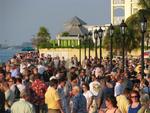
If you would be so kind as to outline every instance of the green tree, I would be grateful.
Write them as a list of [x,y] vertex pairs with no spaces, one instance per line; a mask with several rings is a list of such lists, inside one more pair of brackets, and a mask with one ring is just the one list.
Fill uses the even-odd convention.
[[32,44],[38,48],[49,48],[50,46],[50,41],[51,37],[49,33],[48,32],[47,28],[43,27],[40,27],[39,32],[38,31],[37,36],[32,39]]
[[[133,34],[134,34],[133,30],[128,27],[127,30],[127,31],[125,35],[125,49],[127,52],[131,52],[132,50],[137,48],[139,47],[139,43],[137,39],[135,38]],[[118,25],[113,27],[116,29],[114,31],[112,39],[113,37],[113,46],[114,54],[115,52],[118,56],[121,52],[122,50],[122,40],[123,42],[122,38],[123,39],[122,35],[120,31],[120,26]],[[104,38],[103,43],[103,47],[107,49],[108,50],[110,50],[110,40],[109,31],[107,31],[107,33],[105,37]]]
[[144,9],[150,9],[150,0],[139,0],[139,1],[138,5],[142,7]]
[[[129,17],[128,18],[126,21],[127,27],[128,25],[127,31],[125,37],[125,50],[129,52],[130,52],[135,49],[140,47],[141,40],[141,36],[140,21],[143,15],[147,18],[148,22],[147,29],[148,27],[148,32],[146,33],[150,32],[150,0],[139,0],[139,3],[138,4],[143,8],[137,12]],[[119,25],[117,26],[115,26],[115,28],[113,38],[113,47],[115,51],[115,54],[117,50],[118,51],[120,52],[122,48],[122,37],[120,31]],[[104,39],[104,44],[103,42],[104,48],[106,48],[108,51],[110,46],[109,31],[107,31],[107,34]]]
[[[128,26],[128,27],[132,32],[129,33],[132,34],[132,38],[134,38],[138,44],[137,46],[140,47],[141,39],[141,28],[140,21],[143,16],[145,16],[145,17],[147,20],[147,31],[146,33],[149,33],[150,31],[150,0],[139,0],[139,3],[138,4],[143,8],[136,13],[127,18],[126,22]],[[148,34],[144,35],[146,36]]]
[[38,38],[39,37],[50,39],[51,38],[49,33],[46,27],[42,26],[41,28],[40,26],[39,32],[37,34]]
[[[121,35],[120,31],[119,26],[114,26],[115,30],[114,28],[114,33],[112,38],[113,40],[113,49],[115,52],[116,53],[120,53],[122,43],[121,45],[121,40],[122,42],[121,37],[122,39]],[[108,29],[106,36],[104,38],[103,43],[103,47],[108,50],[110,50],[110,40],[109,31]]]

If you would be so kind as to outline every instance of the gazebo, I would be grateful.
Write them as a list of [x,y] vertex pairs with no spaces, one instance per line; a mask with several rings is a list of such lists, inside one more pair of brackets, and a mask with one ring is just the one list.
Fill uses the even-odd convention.
[[72,19],[65,23],[63,32],[60,33],[57,37],[58,42],[58,46],[67,46],[67,47],[69,46],[74,47],[79,45],[79,39],[78,35],[82,35],[82,36],[88,33],[88,29],[83,26],[88,24],[85,23],[87,22],[85,22],[76,16],[72,18]]

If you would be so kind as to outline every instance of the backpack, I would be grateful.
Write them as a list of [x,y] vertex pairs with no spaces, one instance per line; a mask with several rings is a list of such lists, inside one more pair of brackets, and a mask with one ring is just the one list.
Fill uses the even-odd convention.
[[16,100],[18,100],[20,97],[20,92],[17,86],[15,85],[14,98]]

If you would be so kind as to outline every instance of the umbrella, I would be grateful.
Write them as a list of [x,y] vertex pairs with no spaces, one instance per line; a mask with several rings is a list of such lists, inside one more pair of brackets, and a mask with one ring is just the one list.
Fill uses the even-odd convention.
[[21,50],[23,51],[35,51],[35,49],[31,47],[26,47]]

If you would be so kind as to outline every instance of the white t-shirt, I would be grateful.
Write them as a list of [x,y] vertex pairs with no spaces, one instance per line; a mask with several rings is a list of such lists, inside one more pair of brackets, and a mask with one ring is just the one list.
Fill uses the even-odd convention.
[[93,96],[91,92],[92,91],[86,91],[88,92],[84,92],[83,95],[85,96],[87,103],[87,107],[89,105],[89,101],[92,96]]
[[17,84],[17,86],[20,92],[22,92],[25,88],[26,87],[22,84]]
[[95,96],[98,96],[100,92],[101,88],[100,83],[98,81],[94,81],[89,84],[89,85],[91,93]]
[[116,82],[116,84],[114,88],[114,95],[115,97],[123,93],[124,89],[124,88],[123,84]]
[[37,69],[38,67],[38,72],[39,74],[43,74],[44,70],[45,72],[45,67],[42,65],[38,65]]

